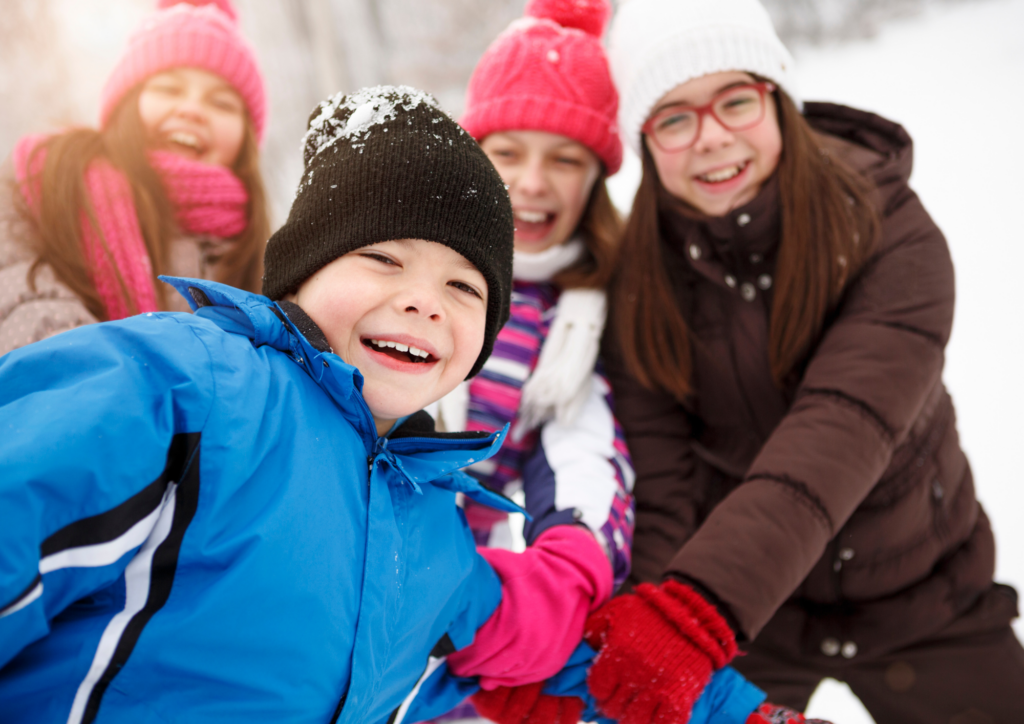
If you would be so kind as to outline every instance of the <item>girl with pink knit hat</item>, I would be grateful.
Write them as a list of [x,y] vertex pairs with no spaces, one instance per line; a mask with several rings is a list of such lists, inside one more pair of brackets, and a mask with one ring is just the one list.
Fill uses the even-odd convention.
[[[579,644],[588,615],[608,600],[629,574],[634,523],[633,468],[597,356],[606,314],[605,288],[612,274],[622,227],[604,183],[621,166],[622,148],[616,117],[620,106],[601,40],[612,10],[608,0],[529,0],[524,17],[514,22],[490,45],[471,76],[461,125],[481,144],[508,187],[515,221],[512,311],[481,374],[440,402],[439,421],[449,429],[492,431],[510,423],[513,431],[496,457],[468,469],[475,477],[507,494],[521,487],[531,519],[525,524],[526,552],[518,557],[504,549],[511,542],[503,516],[467,502],[465,511],[485,558],[501,562],[499,575],[530,579],[532,590],[518,589],[519,601],[503,609],[503,620],[488,621],[489,645],[473,645],[449,657],[451,671],[480,673],[480,691],[471,697],[476,713],[465,705],[448,716],[464,719],[478,713],[501,724],[574,724],[582,717],[605,722],[584,680],[594,650]],[[709,684],[690,721],[762,724],[756,708],[803,723],[802,716],[762,703],[765,695],[727,667]],[[497,628],[518,632],[517,658],[494,649]],[[532,646],[523,645],[524,632],[530,632]],[[534,684],[541,673],[551,678]]]
[[[600,39],[612,11],[608,0],[530,0],[522,18],[512,23],[488,48],[470,79],[461,124],[481,144],[508,187],[516,224],[511,317],[498,336],[494,352],[478,376],[441,401],[438,417],[447,430],[498,430],[510,423],[513,431],[496,457],[468,471],[490,486],[509,494],[521,487],[530,516],[523,533],[529,546],[524,556],[513,557],[507,516],[467,502],[466,514],[486,558],[522,559],[523,571],[535,584],[530,597],[511,609],[530,619],[534,645],[520,648],[520,660],[471,647],[450,658],[453,671],[481,671],[484,691],[474,697],[485,713],[495,714],[488,702],[508,687],[536,682],[538,672],[555,675],[581,640],[585,616],[609,597],[628,574],[633,523],[632,468],[618,424],[612,415],[607,384],[595,367],[605,316],[604,286],[610,275],[620,223],[605,186],[605,178],[619,170],[623,151],[616,127],[617,98]],[[476,716],[468,704],[449,715],[455,719]]]
[[162,273],[206,278],[258,291],[262,274],[262,249],[270,229],[258,161],[258,146],[267,121],[264,82],[253,51],[241,34],[231,0],[201,1],[160,0],[157,11],[139,27],[102,91],[99,129],[73,128],[54,135],[29,135],[15,144],[7,174],[11,191],[0,204],[0,354],[71,328],[145,312],[178,308],[155,280]]

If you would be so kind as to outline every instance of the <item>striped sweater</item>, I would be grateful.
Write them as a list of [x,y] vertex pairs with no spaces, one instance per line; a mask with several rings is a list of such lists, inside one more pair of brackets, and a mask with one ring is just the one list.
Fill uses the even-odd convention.
[[[552,284],[516,281],[513,288],[510,319],[497,336],[493,354],[470,384],[466,429],[493,432],[511,422],[513,433],[494,457],[469,469],[470,473],[492,488],[511,494],[521,483],[531,520],[523,530],[528,544],[553,525],[579,523],[586,525],[605,549],[612,566],[616,588],[628,576],[634,520],[632,491],[633,471],[621,427],[613,416],[610,389],[599,369],[593,372],[592,393],[572,426],[550,421],[520,436],[517,424],[522,386],[534,368],[558,307],[559,289]],[[471,504],[466,513],[481,545],[489,542],[492,525],[506,516]]]

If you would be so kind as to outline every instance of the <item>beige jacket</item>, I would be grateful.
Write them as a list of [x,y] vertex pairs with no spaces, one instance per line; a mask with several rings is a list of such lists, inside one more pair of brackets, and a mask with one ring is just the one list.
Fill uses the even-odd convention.
[[[34,288],[29,284],[28,274],[35,257],[27,240],[31,239],[32,229],[16,212],[12,197],[12,171],[9,161],[0,172],[0,287],[0,356],[20,347],[76,327],[98,321],[67,286],[58,280],[49,266],[42,266],[36,275]],[[207,279],[212,279],[214,268],[210,260],[227,242],[187,236],[175,241],[171,248],[170,270],[173,275]],[[169,311],[189,312],[188,304],[177,293],[169,292],[166,297]]]

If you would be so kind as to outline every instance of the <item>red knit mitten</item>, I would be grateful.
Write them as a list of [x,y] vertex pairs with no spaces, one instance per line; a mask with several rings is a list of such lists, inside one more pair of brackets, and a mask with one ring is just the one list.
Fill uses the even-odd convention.
[[600,651],[588,675],[588,686],[603,713],[621,724],[651,724],[657,722],[683,722],[688,720],[694,702],[698,699],[714,671],[726,665],[736,654],[735,636],[727,623],[713,606],[689,587],[675,581],[667,581],[661,585],[640,584],[633,593],[614,598],[588,618],[585,630],[586,643]]
[[785,707],[765,702],[759,706],[757,710],[748,717],[746,724],[831,724],[819,719],[806,719],[803,714]]
[[584,709],[584,702],[577,697],[561,697],[542,694],[543,682],[514,687],[499,687],[491,691],[481,690],[470,697],[474,706],[482,716],[500,724],[577,724]]

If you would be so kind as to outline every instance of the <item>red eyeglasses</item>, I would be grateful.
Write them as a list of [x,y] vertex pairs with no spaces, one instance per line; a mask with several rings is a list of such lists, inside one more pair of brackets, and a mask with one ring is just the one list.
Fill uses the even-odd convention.
[[641,129],[661,151],[668,153],[682,151],[694,145],[700,136],[704,116],[710,113],[720,125],[731,131],[741,131],[754,127],[764,119],[766,108],[765,95],[775,90],[776,86],[768,81],[731,87],[717,94],[708,104],[698,107],[676,104],[666,107],[647,120]]

